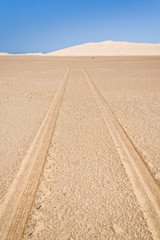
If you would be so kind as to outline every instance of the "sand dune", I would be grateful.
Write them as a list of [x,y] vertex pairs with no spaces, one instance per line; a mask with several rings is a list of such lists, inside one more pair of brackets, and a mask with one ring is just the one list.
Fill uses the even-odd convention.
[[120,42],[108,41],[107,41],[103,41],[105,42],[101,42],[95,43],[93,42],[75,46],[52,52],[47,54],[47,55],[60,56],[109,56],[128,55],[160,55],[160,44],[137,43]]
[[4,56],[7,55],[5,56],[12,55],[19,55],[17,56],[21,55],[19,56],[24,55],[39,55],[37,56],[42,55],[44,54],[40,53],[33,53],[19,54],[12,54],[4,52],[0,52],[0,56]]
[[32,53],[20,54],[17,55],[39,55],[37,56],[42,55],[44,54],[40,52],[41,53]]
[[4,52],[0,52],[0,56],[3,55],[1,56],[7,55],[11,55],[9,54]]
[[148,56],[160,55],[160,44],[140,43],[134,43],[115,41],[106,41],[102,42],[92,42],[67,48],[52,52],[45,54],[41,53],[36,53],[16,54],[12,54],[1,52],[0,51],[0,56],[9,55],[25,55],[52,56],[124,56],[138,56],[142,55],[145,56],[150,55]]

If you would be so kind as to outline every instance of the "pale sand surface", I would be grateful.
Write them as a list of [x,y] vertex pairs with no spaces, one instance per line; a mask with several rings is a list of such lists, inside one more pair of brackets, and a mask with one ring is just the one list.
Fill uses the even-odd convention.
[[116,56],[120,56],[129,55],[127,56],[136,55],[140,55],[140,56],[144,55],[148,56],[149,55],[160,55],[160,44],[139,43],[122,42],[118,41],[106,41],[102,42],[93,42],[75,46],[56,51],[48,53],[45,55],[56,56]]
[[160,183],[160,143],[159,139],[160,135],[160,61],[155,62],[151,61],[145,62],[143,60],[136,62],[114,62],[110,63],[106,62],[101,62],[101,68],[99,65],[92,67],[88,66],[88,70],[92,78],[103,95],[111,107],[127,134],[130,138],[140,154],[147,164],[155,177]]
[[41,181],[34,206],[32,210],[30,218],[24,239],[28,239],[28,233],[34,232],[30,237],[32,239],[152,239],[148,230],[147,225],[134,194],[115,147],[107,129],[106,125],[86,82],[81,71],[77,68],[73,68],[61,109],[54,134],[49,151],[47,161]]
[[0,114],[1,118],[0,125],[0,187],[0,203],[4,198],[4,194],[13,180],[20,166],[21,162],[33,140],[34,136],[38,130],[42,121],[45,116],[51,101],[64,74],[66,66],[60,65],[61,67],[50,59],[45,61],[36,59],[21,59],[17,57],[0,58]]
[[[160,43],[153,44],[149,43],[138,43],[132,42],[112,41],[105,41],[101,42],[92,42],[74,46],[48,53],[45,54],[41,53],[36,53],[18,54],[15,55],[19,55],[23,56],[27,55],[31,55],[52,56],[83,56],[134,56],[150,56],[155,55],[159,56],[160,54]],[[8,55],[8,53],[0,52],[0,56],[7,55]]]
[[0,56],[8,56],[9,54],[5,52],[0,52]]
[[124,57],[84,58],[20,57],[1,57],[1,104],[2,117],[1,136],[1,152],[2,156],[1,173],[2,191],[2,197],[13,180],[22,160],[48,109],[51,101],[66,70],[68,63],[72,69],[62,103],[43,172],[40,183],[24,234],[23,239],[61,239],[153,239],[143,211],[135,194],[133,187],[130,182],[130,178],[124,167],[103,117],[80,68],[82,67],[86,69],[109,104],[117,118],[145,162],[158,182],[160,173],[159,158],[160,145],[158,140],[160,127],[159,121],[160,105],[160,57]]

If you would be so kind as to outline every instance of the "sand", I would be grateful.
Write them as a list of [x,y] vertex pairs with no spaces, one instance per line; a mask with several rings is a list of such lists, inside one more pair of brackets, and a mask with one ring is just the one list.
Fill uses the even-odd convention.
[[[159,56],[160,54],[160,43],[156,44],[146,43],[141,43],[114,41],[105,41],[103,42],[92,42],[74,46],[59,50],[56,51],[43,54],[44,53],[36,53],[18,54],[15,55],[23,56],[27,55],[34,56],[74,56],[124,56]],[[0,56],[7,55],[8,55],[8,53],[0,52]]]
[[0,113],[1,117],[0,126],[0,151],[1,155],[0,162],[1,167],[0,170],[0,203],[4,199],[4,195],[13,179],[21,164],[22,159],[26,155],[28,148],[31,144],[36,133],[41,124],[41,123],[45,116],[48,108],[56,91],[66,69],[61,64],[61,70],[57,64],[52,63],[52,59],[44,62],[39,59],[24,59],[12,57],[6,58],[0,58],[0,92]]
[[4,52],[0,52],[0,56],[8,56],[9,54]]
[[74,57],[76,58],[26,56],[8,57],[0,57],[1,76],[0,80],[1,88],[1,115],[3,120],[1,127],[1,184],[1,210],[0,214],[1,226],[1,232],[0,239],[32,239],[37,240],[50,239],[159,239],[160,235],[159,229],[160,217],[159,190],[160,172],[159,157],[160,149],[159,138],[160,126],[159,122],[160,104],[160,57],[98,57],[94,58],[88,57]]
[[45,55],[52,56],[122,56],[126,55],[131,56],[140,55],[138,56],[147,55],[160,55],[160,44],[139,43],[120,42],[118,41],[105,41],[103,42],[97,42],[95,43],[93,42],[80,45],[71,47],[64,49],[48,53],[48,54]]

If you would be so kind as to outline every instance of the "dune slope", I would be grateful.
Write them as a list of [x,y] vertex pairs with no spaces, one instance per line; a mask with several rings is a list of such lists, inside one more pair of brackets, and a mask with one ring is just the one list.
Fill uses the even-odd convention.
[[132,55],[160,55],[160,44],[137,43],[120,42],[108,41],[103,41],[105,42],[92,43],[88,43],[71,47],[56,51],[47,54],[45,55],[58,56],[105,56]]

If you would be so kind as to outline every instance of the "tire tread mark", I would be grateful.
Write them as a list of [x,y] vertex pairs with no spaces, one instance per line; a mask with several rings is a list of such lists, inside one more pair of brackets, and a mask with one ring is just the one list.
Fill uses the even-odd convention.
[[43,169],[45,163],[46,157],[51,139],[56,123],[65,91],[71,70],[69,65],[61,83],[52,102],[48,111],[30,148],[22,163],[20,168],[11,186],[1,207],[0,218],[0,240],[18,240],[22,237],[26,223],[28,219],[29,214],[34,201],[35,196]]
[[154,240],[160,240],[160,190],[159,186],[148,168],[145,164],[144,160],[140,157],[137,151],[132,143],[119,123],[117,119],[108,104],[104,98],[101,94],[93,81],[90,76],[84,68],[81,69],[92,93],[96,101],[103,116],[109,131],[113,140],[115,144],[121,160],[130,181],[132,185],[134,192],[141,207],[143,213],[145,217]]

